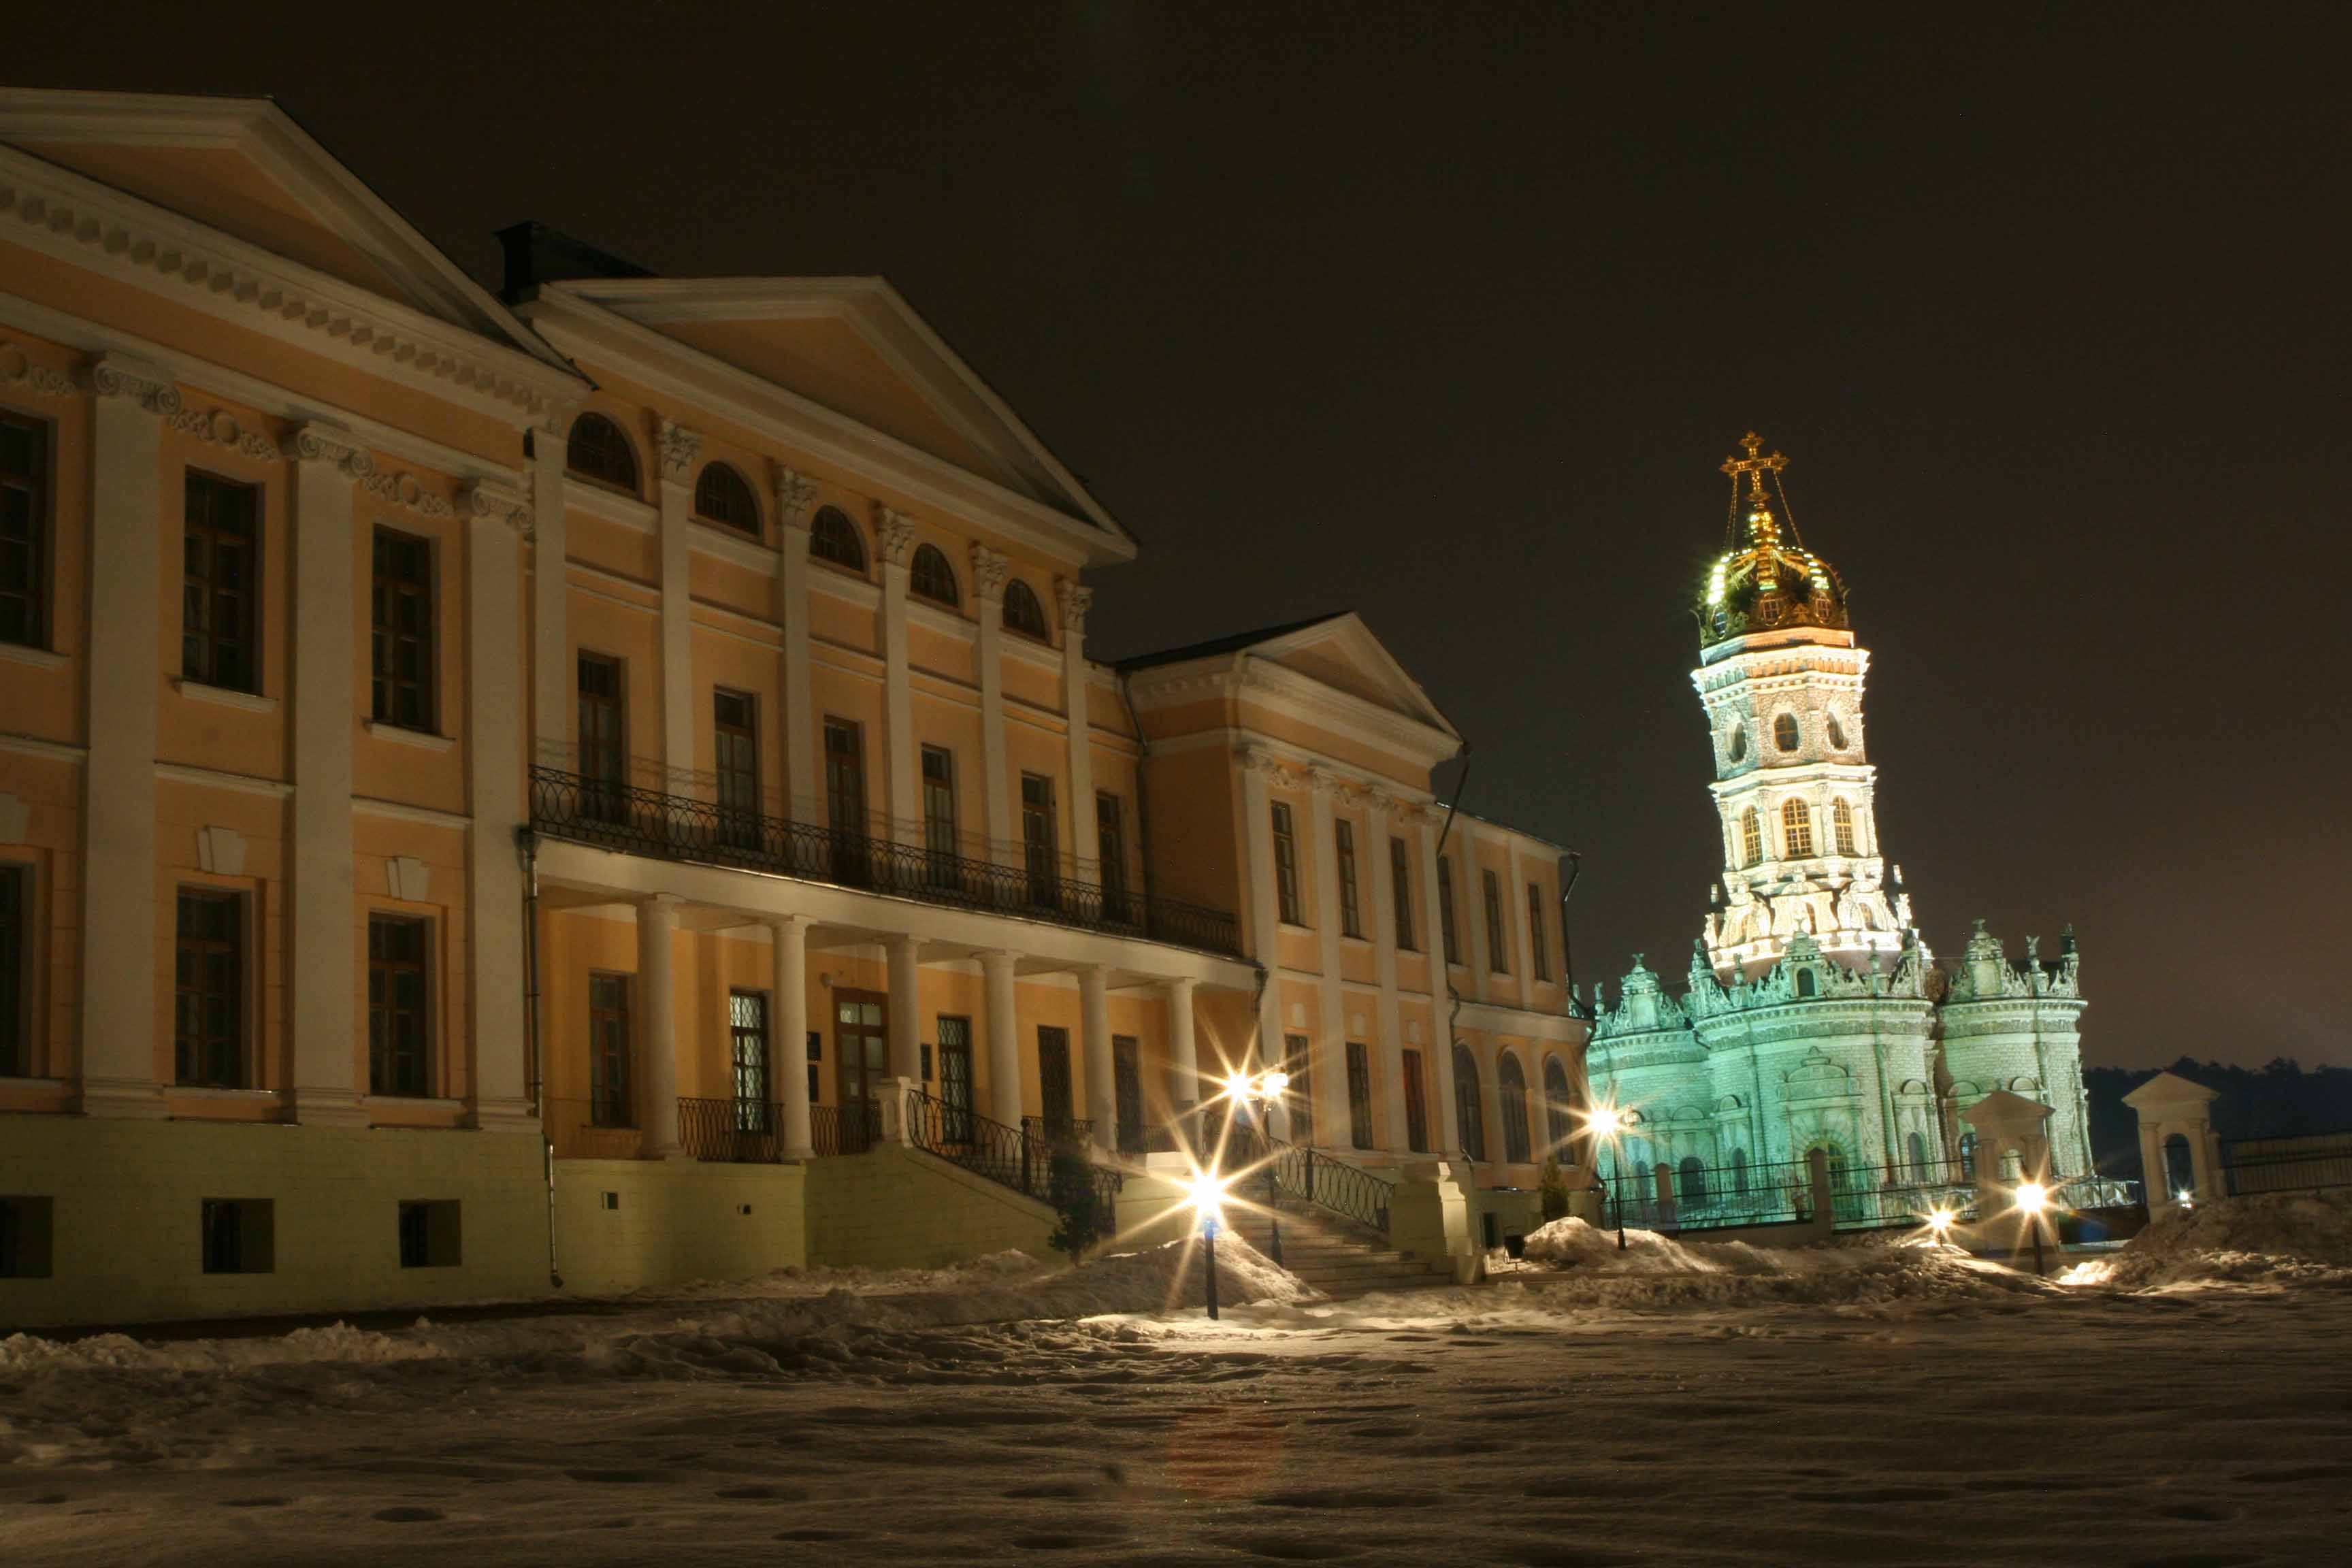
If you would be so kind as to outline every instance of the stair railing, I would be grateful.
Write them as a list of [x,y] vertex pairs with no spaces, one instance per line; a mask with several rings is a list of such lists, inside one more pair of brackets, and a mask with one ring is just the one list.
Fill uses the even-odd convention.
[[1264,1165],[1276,1195],[1316,1205],[1387,1236],[1390,1229],[1390,1203],[1394,1184],[1349,1163],[1271,1137],[1259,1130],[1250,1129],[1235,1134],[1247,1163]]

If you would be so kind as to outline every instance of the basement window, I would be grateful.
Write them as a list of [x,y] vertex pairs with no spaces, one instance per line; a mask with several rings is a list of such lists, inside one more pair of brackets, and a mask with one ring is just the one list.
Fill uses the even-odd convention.
[[620,1194],[615,1191],[606,1191],[602,1194],[602,1208],[607,1211],[616,1211],[620,1205]]
[[457,1267],[461,1261],[461,1204],[456,1200],[401,1201],[398,1205],[398,1241],[400,1268],[406,1268]]
[[236,1273],[268,1273],[274,1271],[274,1199],[204,1199],[201,1207],[203,1271],[208,1274]]
[[53,1200],[46,1196],[0,1196],[0,1279],[44,1279],[51,1276]]

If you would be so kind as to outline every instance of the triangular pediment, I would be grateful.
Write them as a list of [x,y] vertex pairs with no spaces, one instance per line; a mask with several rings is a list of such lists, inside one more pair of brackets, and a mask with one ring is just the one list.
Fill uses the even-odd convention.
[[0,89],[0,145],[154,205],[307,268],[557,364],[559,357],[268,100]]
[[1458,740],[1458,734],[1444,714],[1358,615],[1349,611],[1280,635],[1249,649],[1254,658],[1309,679],[1330,689]]
[[639,279],[571,279],[552,285],[688,348],[1041,504],[1077,516],[1122,539],[1125,535],[1078,480],[887,280],[877,278]]

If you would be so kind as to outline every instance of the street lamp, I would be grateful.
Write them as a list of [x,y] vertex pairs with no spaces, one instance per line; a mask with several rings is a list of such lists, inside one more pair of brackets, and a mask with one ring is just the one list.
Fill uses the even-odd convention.
[[1267,1144],[1265,1160],[1269,1259],[1279,1267],[1283,1261],[1276,1176],[1270,1133],[1265,1122],[1265,1108],[1280,1100],[1290,1080],[1289,1074],[1279,1068],[1267,1068],[1253,1076],[1237,1071],[1229,1074],[1223,1081],[1225,1096],[1257,1119],[1257,1125]]
[[1219,1319],[1218,1279],[1215,1244],[1221,1219],[1221,1205],[1225,1194],[1226,1178],[1213,1172],[1196,1172],[1185,1186],[1187,1198],[1196,1211],[1206,1250],[1205,1277],[1205,1303],[1207,1317],[1213,1321]]
[[1614,1105],[1603,1104],[1591,1109],[1584,1114],[1588,1131],[1595,1139],[1608,1142],[1612,1155],[1612,1178],[1616,1212],[1618,1249],[1622,1251],[1627,1248],[1620,1166],[1622,1156],[1618,1141],[1625,1125],[1624,1115]]
[[2042,1184],[2031,1181],[2021,1183],[2014,1191],[2014,1202],[2017,1208],[2026,1215],[2026,1223],[2032,1230],[2037,1275],[2045,1273],[2042,1225],[2042,1216],[2050,1205],[2051,1195],[2048,1189]]
[[1938,1207],[1924,1217],[1926,1225],[1938,1243],[1948,1243],[1950,1230],[1957,1218],[1955,1212],[1948,1208]]

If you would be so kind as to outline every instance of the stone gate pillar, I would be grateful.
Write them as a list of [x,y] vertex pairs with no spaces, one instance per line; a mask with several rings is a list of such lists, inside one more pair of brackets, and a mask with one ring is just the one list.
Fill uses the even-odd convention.
[[2186,1138],[2191,1156],[2191,1198],[2200,1201],[2224,1195],[2218,1141],[2211,1125],[2210,1109],[2219,1092],[2165,1070],[2124,1098],[2137,1116],[2143,1170],[2144,1196],[2151,1219],[2179,1205],[2179,1195],[2170,1182],[2164,1147],[2170,1135],[2178,1132]]

